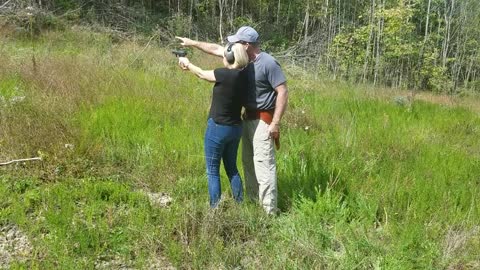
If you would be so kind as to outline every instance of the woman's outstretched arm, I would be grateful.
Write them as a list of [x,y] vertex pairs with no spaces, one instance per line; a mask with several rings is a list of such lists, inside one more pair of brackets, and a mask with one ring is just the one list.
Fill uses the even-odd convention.
[[190,63],[189,59],[185,57],[180,57],[179,59],[179,63],[183,70],[189,70],[200,78],[207,81],[211,82],[215,82],[216,80],[213,70],[204,70],[199,67],[194,65],[195,64]]

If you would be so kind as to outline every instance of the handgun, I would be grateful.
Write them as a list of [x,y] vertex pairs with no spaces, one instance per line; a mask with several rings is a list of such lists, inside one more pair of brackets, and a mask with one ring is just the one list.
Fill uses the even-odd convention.
[[172,53],[177,57],[186,57],[187,53],[185,50],[172,50]]

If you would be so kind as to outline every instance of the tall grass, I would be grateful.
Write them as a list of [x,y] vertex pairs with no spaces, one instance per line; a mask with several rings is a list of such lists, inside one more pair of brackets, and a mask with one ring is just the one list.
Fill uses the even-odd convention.
[[[106,36],[79,29],[44,34],[35,44],[35,53],[29,42],[10,37],[1,39],[0,78],[0,93],[5,101],[0,108],[0,158],[7,159],[41,154],[45,158],[42,163],[0,168],[0,194],[4,199],[0,213],[0,224],[13,223],[26,230],[33,241],[35,251],[30,261],[16,266],[34,268],[92,268],[100,258],[119,256],[136,268],[147,267],[152,257],[165,256],[178,268],[315,269],[448,269],[473,269],[480,266],[479,231],[480,119],[477,113],[461,105],[445,105],[416,100],[404,103],[395,101],[400,92],[326,80],[292,67],[287,69],[291,101],[282,125],[282,149],[277,153],[281,215],[277,218],[265,216],[259,206],[252,203],[235,204],[228,193],[228,184],[224,176],[222,184],[226,193],[219,210],[209,211],[203,157],[203,137],[210,98],[211,85],[181,71],[168,51],[153,44],[129,42],[115,44]],[[140,190],[163,191],[175,198],[173,204],[166,210],[151,206]],[[210,68],[220,65],[219,61],[194,52],[193,61]],[[36,54],[37,65],[35,70],[30,60],[32,53]],[[21,102],[11,102],[12,96],[26,96]]]

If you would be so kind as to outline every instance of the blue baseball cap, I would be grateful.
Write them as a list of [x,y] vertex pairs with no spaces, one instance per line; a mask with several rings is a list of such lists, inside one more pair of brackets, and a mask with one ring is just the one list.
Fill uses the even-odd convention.
[[228,42],[235,43],[241,41],[247,42],[250,43],[258,43],[259,41],[259,36],[256,30],[249,26],[243,26],[241,27],[240,27],[235,35],[228,36],[227,38]]

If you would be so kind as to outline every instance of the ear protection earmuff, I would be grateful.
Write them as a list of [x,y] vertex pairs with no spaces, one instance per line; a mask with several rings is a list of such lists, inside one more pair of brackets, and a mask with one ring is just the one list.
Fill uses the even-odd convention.
[[234,64],[235,60],[234,52],[232,51],[232,47],[236,44],[234,43],[230,43],[226,49],[224,53],[224,55],[226,59],[229,64]]

